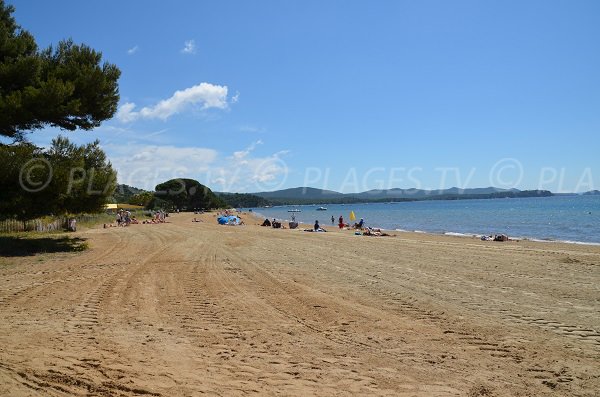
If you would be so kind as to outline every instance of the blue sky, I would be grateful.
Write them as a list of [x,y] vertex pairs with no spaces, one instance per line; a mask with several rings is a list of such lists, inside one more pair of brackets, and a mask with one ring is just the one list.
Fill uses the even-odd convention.
[[[120,182],[151,189],[158,183],[179,175],[194,178],[216,190],[252,192],[307,185],[347,192],[396,187],[440,188],[497,186],[507,188],[583,191],[600,188],[600,1],[171,1],[6,1],[16,7],[15,17],[21,26],[33,33],[42,48],[68,37],[102,51],[104,59],[121,68],[119,115],[92,132],[67,133],[78,143],[99,139],[119,173]],[[29,135],[32,141],[43,146],[61,131],[50,129]]]

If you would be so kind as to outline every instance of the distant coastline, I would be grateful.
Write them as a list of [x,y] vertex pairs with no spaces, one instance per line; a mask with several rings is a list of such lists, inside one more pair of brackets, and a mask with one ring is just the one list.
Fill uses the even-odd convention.
[[[407,189],[398,188],[381,190],[373,190],[357,193],[342,193],[329,190],[307,187],[299,187],[267,192],[243,193],[214,192],[226,206],[237,208],[248,208],[287,205],[317,205],[340,204],[387,203],[423,201],[441,201],[494,199],[509,198],[549,197],[560,196],[591,196],[600,195],[600,191],[594,190],[582,193],[556,193],[546,190],[533,190],[501,189],[492,187],[463,189],[454,187],[449,189],[431,190],[425,190],[413,188]],[[130,186],[119,184],[111,200],[117,203],[128,203],[137,196],[154,193]]]
[[[257,207],[267,205],[310,205],[375,203],[404,202],[435,200],[463,200],[486,199],[513,198],[540,197],[550,197],[555,194],[546,190],[520,190],[514,189],[506,190],[493,188],[461,189],[455,188],[440,190],[401,189],[375,190],[353,194],[347,194],[314,188],[301,187],[271,192],[262,192],[246,195],[247,198],[255,196],[257,205],[251,207]],[[228,194],[219,193],[224,196]]]

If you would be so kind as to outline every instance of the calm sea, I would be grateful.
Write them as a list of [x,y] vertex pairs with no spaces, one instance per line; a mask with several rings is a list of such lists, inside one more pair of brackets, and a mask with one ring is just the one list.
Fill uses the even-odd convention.
[[600,244],[600,196],[553,196],[555,197],[472,200],[427,201],[393,203],[348,204],[344,205],[335,204],[324,205],[328,211],[316,211],[319,205],[287,206],[251,209],[259,216],[287,220],[291,219],[290,209],[298,209],[302,211],[294,213],[297,221],[312,224],[317,219],[323,227],[331,226],[332,215],[336,223],[340,215],[349,220],[350,211],[354,211],[357,219],[364,218],[366,225],[391,230],[417,231],[430,233],[476,235],[504,233],[514,238]]

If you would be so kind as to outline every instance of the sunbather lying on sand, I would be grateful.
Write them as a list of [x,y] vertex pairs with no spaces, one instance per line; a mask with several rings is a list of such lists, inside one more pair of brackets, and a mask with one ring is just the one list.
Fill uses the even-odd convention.
[[364,230],[363,235],[368,236],[391,236],[390,234],[383,232],[378,228],[374,228],[368,227]]

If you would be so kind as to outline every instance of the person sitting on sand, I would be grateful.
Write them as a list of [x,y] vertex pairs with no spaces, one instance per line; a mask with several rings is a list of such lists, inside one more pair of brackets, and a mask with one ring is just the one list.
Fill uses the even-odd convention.
[[320,229],[319,221],[317,220],[316,220],[313,228],[316,232],[319,228]]
[[503,234],[499,234],[494,236],[494,240],[492,241],[502,241],[500,242],[508,241],[509,239],[507,235]]
[[294,214],[291,215],[291,220],[288,224],[290,229],[296,229],[298,226],[298,222],[296,222],[296,219]]
[[131,218],[130,217],[131,213],[128,211],[126,211],[124,217],[124,224],[125,226],[129,226],[131,222]]
[[267,217],[262,224],[261,225],[261,226],[265,226],[270,227],[271,225],[271,223]]

